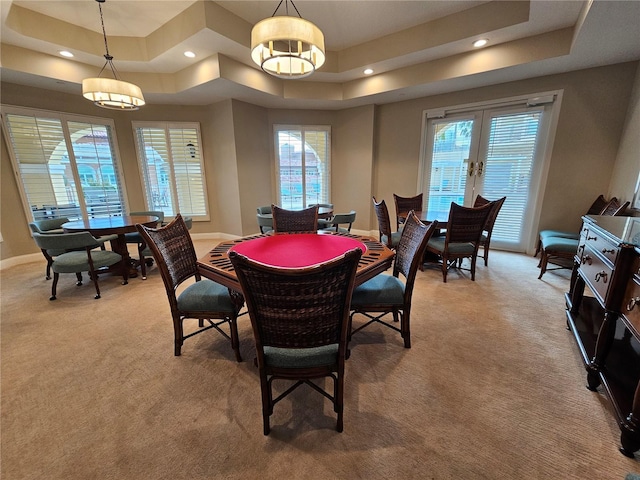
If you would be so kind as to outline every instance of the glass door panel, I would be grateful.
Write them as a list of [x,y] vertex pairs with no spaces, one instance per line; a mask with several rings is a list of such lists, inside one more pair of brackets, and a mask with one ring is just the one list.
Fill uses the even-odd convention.
[[461,205],[472,196],[474,178],[468,176],[469,166],[477,163],[475,158],[479,133],[474,131],[476,123],[475,116],[467,116],[462,118],[452,119],[437,119],[430,122],[428,143],[431,154],[431,166],[426,195],[427,199],[427,214],[428,218],[447,221],[451,203],[454,202]]

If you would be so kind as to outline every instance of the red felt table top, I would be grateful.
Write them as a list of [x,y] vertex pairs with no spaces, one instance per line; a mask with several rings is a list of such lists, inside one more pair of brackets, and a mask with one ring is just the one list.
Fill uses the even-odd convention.
[[327,234],[283,234],[258,238],[246,241],[233,246],[229,251],[234,251],[253,260],[267,265],[284,268],[295,268],[308,267],[329,261],[355,248],[360,248],[364,254],[368,249],[365,244],[353,238]]

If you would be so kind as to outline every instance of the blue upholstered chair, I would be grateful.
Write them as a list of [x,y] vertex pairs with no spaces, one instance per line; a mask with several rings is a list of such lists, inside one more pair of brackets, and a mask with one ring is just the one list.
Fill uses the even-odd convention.
[[[404,341],[405,348],[411,348],[410,325],[410,320],[412,293],[417,271],[422,261],[427,243],[437,228],[437,220],[427,226],[418,219],[412,210],[405,221],[400,241],[397,247],[394,261],[393,274],[380,274],[355,288],[351,301],[350,330],[350,336],[375,322],[386,326],[400,333]],[[369,318],[367,322],[353,329],[353,318],[357,313]],[[400,321],[400,328],[390,323],[383,321],[382,317],[390,313],[393,315],[394,324]]]
[[[64,231],[62,225],[70,220],[66,217],[58,217],[60,218],[45,219],[28,223],[32,233],[36,233],[46,235],[62,234]],[[51,278],[51,267],[53,260],[53,258],[65,252],[67,250],[59,250],[50,249],[48,250],[43,250],[43,254],[47,260],[46,273],[45,277],[47,280]],[[105,243],[108,241],[117,239],[117,235],[107,235],[95,238],[95,248],[99,247],[103,250],[105,250]]]
[[[96,239],[88,232],[52,234],[41,234],[34,231],[33,237],[36,243],[41,249],[50,263],[54,275],[50,300],[56,300],[56,289],[60,273],[76,273],[78,287],[82,284],[81,272],[88,272],[95,286],[96,293],[95,298],[100,298],[100,292],[98,282],[98,273],[100,269],[113,266],[122,261],[122,255],[109,250],[94,250],[99,245]],[[124,285],[128,282],[128,268],[121,267]],[[47,256],[49,251],[63,252],[54,257]]]
[[[332,218],[327,220],[319,219],[318,224],[321,230],[325,230],[338,232],[343,233],[350,233],[352,225],[355,221],[356,217],[356,212],[353,210],[348,213],[335,214]],[[341,227],[340,225],[345,225],[345,227]]]
[[[280,269],[254,262],[236,252],[230,252],[229,257],[234,267],[245,297],[254,334],[262,395],[263,433],[268,436],[270,430],[270,416],[276,403],[302,384],[307,384],[332,401],[337,417],[336,429],[340,433],[343,429],[343,395],[349,306],[354,284],[357,265],[362,253],[360,249],[354,249],[335,259],[320,265],[296,269]],[[296,380],[294,384],[274,400],[272,392],[272,384],[275,379]],[[330,376],[335,381],[332,395],[311,380]]]

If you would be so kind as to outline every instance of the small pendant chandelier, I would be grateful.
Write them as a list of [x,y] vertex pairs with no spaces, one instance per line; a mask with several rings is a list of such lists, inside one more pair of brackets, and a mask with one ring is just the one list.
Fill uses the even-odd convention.
[[[83,80],[82,84],[83,92],[83,96],[98,106],[109,109],[120,110],[136,110],[145,103],[141,90],[137,85],[120,80],[113,64],[113,57],[109,53],[106,33],[104,25],[102,9],[101,4],[107,0],[95,0],[99,3],[99,8],[106,53],[104,57],[106,61],[97,78],[88,78]],[[110,67],[112,74],[114,78],[100,78],[107,65]]]
[[[253,61],[267,73],[283,79],[295,79],[307,77],[324,64],[325,58],[324,36],[321,30],[314,24],[302,18],[292,0],[280,0],[278,5],[272,16],[257,23],[253,28],[251,34],[251,54]],[[286,15],[274,16],[284,1],[285,3]],[[288,7],[289,1],[299,17],[288,16]]]

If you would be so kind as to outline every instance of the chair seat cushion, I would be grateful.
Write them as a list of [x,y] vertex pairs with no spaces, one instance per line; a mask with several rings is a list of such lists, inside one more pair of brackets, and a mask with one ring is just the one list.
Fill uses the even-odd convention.
[[177,305],[179,310],[185,312],[235,312],[236,308],[232,301],[227,287],[213,281],[207,279],[203,279],[188,286],[177,298]]
[[128,232],[130,233],[125,233],[125,237],[126,243],[133,243],[137,244],[142,242],[142,238],[141,235],[137,232]]
[[271,367],[282,368],[306,368],[331,365],[337,363],[338,355],[338,344],[328,344],[330,345],[308,348],[283,348],[268,346],[263,347],[266,365]]
[[404,301],[405,284],[398,278],[392,275],[384,274],[380,274],[355,288],[352,297],[351,306],[356,307],[368,305],[402,305]]
[[[449,243],[449,253],[457,255],[473,255],[474,249],[474,244],[465,242],[463,243]],[[445,248],[445,236],[439,237],[433,237],[429,240],[428,244],[428,248],[443,252]]]
[[[57,273],[73,273],[85,271],[89,271],[89,266],[87,253],[84,249],[83,251],[74,251],[65,253],[56,257],[53,264],[53,271]],[[120,262],[122,258],[120,254],[107,250],[95,250],[91,252],[94,268],[110,266]]]
[[578,239],[565,238],[557,237],[548,237],[542,239],[542,246],[546,253],[569,253],[571,254],[576,253],[579,242]]
[[539,233],[540,240],[550,237],[566,238],[575,239],[579,239],[579,233],[570,232],[555,230],[544,230]]
[[[391,244],[393,247],[397,246],[400,240],[402,234],[401,230],[397,232],[392,232],[391,237]],[[387,244],[387,237],[386,235],[382,235],[381,240],[382,243]]]

